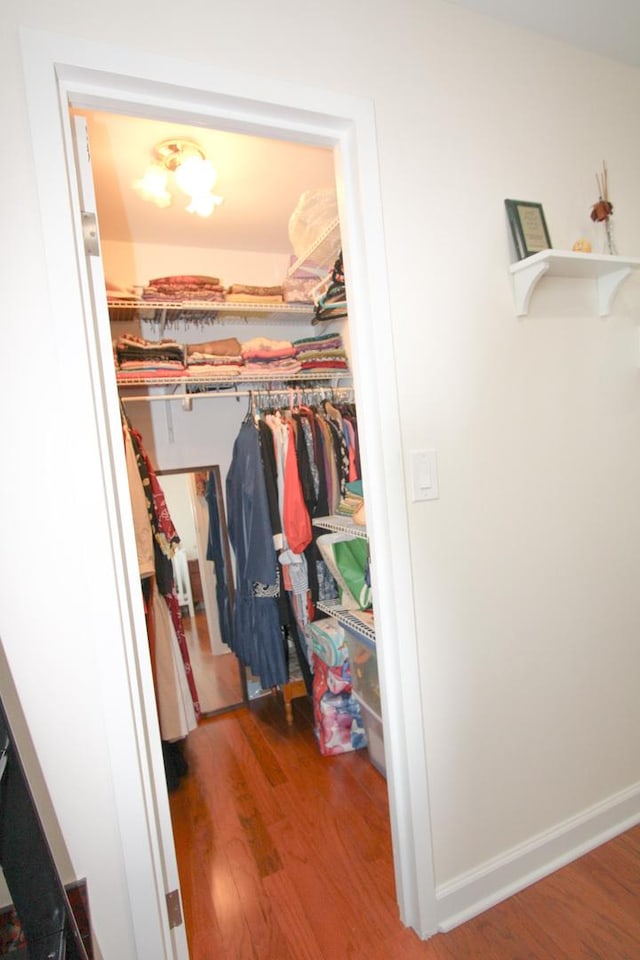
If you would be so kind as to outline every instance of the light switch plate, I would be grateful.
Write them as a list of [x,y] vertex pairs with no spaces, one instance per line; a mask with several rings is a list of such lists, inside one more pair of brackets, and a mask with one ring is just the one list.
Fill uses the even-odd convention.
[[430,500],[439,498],[439,487],[436,450],[431,449],[410,450],[411,481],[412,497],[413,502]]

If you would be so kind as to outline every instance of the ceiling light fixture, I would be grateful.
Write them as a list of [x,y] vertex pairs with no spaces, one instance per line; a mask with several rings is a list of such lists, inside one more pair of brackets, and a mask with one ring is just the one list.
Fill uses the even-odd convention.
[[143,198],[163,208],[171,205],[173,198],[169,188],[171,184],[170,172],[174,174],[175,185],[191,199],[185,210],[203,217],[209,216],[222,201],[222,197],[215,195],[212,191],[217,179],[216,171],[199,146],[193,141],[178,139],[170,139],[158,144],[153,151],[153,160],[142,178],[134,183],[135,188]]

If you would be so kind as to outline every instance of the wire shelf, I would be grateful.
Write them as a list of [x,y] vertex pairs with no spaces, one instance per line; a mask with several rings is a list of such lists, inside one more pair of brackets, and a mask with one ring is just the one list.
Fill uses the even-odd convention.
[[254,374],[241,375],[232,378],[211,376],[211,374],[203,375],[152,377],[115,373],[118,387],[137,386],[173,386],[177,387],[202,386],[230,389],[241,386],[264,385],[275,384],[277,389],[284,389],[291,385],[306,385],[311,389],[319,383],[338,386],[339,381],[352,379],[350,371],[335,370],[323,372],[306,371],[296,374],[279,375],[273,372],[260,375]]
[[289,268],[287,272],[287,277],[292,277],[298,269],[306,263],[311,262],[315,265],[331,269],[340,251],[341,243],[339,219],[336,217],[307,249]]
[[367,624],[352,611],[345,609],[336,601],[318,601],[316,605],[318,609],[335,619],[343,626],[356,633],[375,644],[375,629]]
[[313,524],[324,529],[336,532],[344,533],[353,537],[364,539],[368,539],[366,527],[356,524],[347,517],[335,515],[317,518],[313,518]]
[[228,318],[232,318],[238,322],[268,322],[272,323],[285,322],[308,322],[313,318],[314,304],[288,303],[234,303],[203,301],[181,301],[125,300],[109,299],[108,304],[110,319],[114,321],[130,321],[134,318],[144,322],[164,325],[179,323],[223,323]]

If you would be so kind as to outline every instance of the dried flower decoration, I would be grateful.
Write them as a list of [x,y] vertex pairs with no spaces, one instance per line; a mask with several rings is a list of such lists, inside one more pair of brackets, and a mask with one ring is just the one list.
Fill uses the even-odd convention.
[[601,222],[606,221],[613,212],[613,206],[608,197],[608,174],[606,165],[603,161],[603,169],[602,174],[596,174],[596,180],[598,189],[599,199],[592,207],[590,217],[595,222]]
[[612,219],[613,207],[608,194],[608,174],[606,164],[603,160],[602,174],[596,174],[596,181],[598,189],[599,197],[598,201],[592,206],[590,216],[593,221],[597,223],[604,223],[605,232],[604,237],[604,252],[610,255],[618,255],[613,237]]

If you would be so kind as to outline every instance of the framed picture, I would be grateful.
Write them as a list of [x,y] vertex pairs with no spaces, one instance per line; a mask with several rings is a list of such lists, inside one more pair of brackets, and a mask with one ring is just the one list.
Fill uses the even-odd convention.
[[543,250],[550,249],[552,246],[542,206],[538,203],[518,200],[505,199],[505,206],[518,259],[523,259]]

